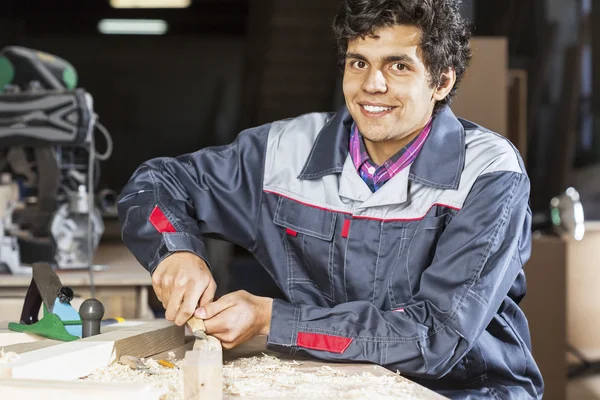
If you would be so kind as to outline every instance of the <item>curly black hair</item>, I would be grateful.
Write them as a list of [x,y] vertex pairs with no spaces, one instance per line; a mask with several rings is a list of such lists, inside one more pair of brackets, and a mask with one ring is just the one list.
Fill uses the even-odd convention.
[[337,14],[333,23],[333,29],[337,45],[339,67],[344,71],[348,42],[359,37],[363,38],[373,34],[377,29],[399,25],[406,25],[418,27],[422,32],[420,47],[423,55],[423,61],[429,75],[431,87],[436,87],[442,84],[442,73],[453,67],[456,73],[456,82],[450,93],[442,100],[435,104],[434,114],[444,106],[450,103],[469,64],[472,54],[469,43],[471,36],[471,25],[459,14],[460,0],[342,0]]

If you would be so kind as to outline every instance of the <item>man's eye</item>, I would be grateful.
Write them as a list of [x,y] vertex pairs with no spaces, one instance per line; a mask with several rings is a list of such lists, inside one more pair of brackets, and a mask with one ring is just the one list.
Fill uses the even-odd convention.
[[401,63],[396,63],[392,65],[392,69],[396,71],[403,71],[407,69],[406,65]]
[[365,62],[361,60],[355,60],[357,61],[353,61],[351,65],[355,68],[362,69],[366,68],[367,65],[366,62]]

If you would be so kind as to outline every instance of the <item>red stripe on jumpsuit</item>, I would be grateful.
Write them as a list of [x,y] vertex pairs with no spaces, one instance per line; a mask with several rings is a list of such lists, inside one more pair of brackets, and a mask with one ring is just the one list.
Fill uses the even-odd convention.
[[297,346],[317,350],[324,350],[329,352],[342,354],[354,339],[350,338],[314,333],[299,332],[297,338]]
[[149,218],[149,220],[159,233],[165,233],[176,232],[176,230],[169,220],[158,206],[155,206]]

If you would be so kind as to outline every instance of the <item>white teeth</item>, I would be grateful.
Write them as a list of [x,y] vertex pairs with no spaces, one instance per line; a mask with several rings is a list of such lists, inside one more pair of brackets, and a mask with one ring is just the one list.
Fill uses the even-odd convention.
[[367,111],[373,113],[378,113],[387,111],[391,109],[393,107],[383,107],[377,106],[363,105],[362,107]]

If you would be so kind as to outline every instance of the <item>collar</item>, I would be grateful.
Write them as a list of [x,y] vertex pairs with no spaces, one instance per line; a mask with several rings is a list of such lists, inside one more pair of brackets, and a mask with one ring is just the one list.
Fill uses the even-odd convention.
[[[354,122],[351,127],[350,134],[349,152],[355,151],[358,146],[358,160],[351,154],[352,161],[354,165],[356,170],[359,171],[364,164],[368,162],[368,165],[377,169],[382,166],[377,166],[372,162],[364,144],[364,140],[357,127]],[[387,169],[388,168],[387,159],[383,166]]]
[[348,153],[349,135],[353,120],[345,105],[326,123],[326,124],[318,134],[308,158],[298,178],[305,180],[316,179],[326,175],[342,172]]
[[[420,151],[419,155],[410,167],[409,179],[430,186],[443,189],[457,189],[458,187],[465,160],[465,143],[464,128],[449,107],[444,107],[434,119],[432,127],[428,137]],[[353,121],[348,109],[344,105],[328,122],[322,129],[316,139],[310,154],[298,178],[305,180],[316,179],[326,175],[342,172],[348,153],[348,144],[350,131]]]

